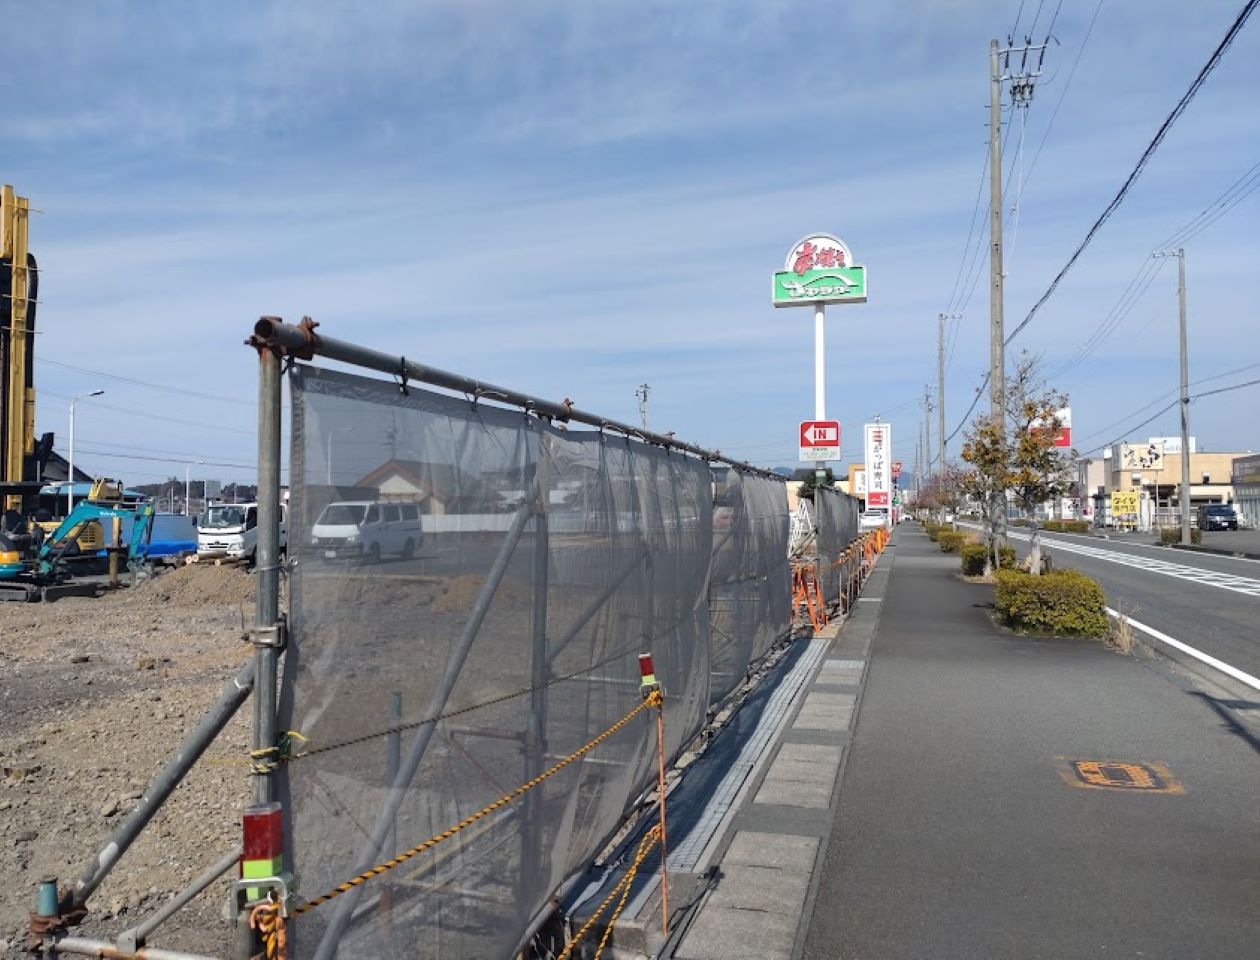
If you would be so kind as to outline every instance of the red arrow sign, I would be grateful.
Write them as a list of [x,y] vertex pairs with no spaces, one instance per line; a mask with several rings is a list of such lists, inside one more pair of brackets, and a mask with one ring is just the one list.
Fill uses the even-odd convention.
[[805,421],[800,423],[800,446],[804,448],[827,447],[840,447],[840,425],[838,421]]

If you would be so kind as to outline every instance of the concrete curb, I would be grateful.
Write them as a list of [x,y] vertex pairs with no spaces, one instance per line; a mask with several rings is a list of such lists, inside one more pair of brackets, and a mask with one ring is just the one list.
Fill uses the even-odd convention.
[[862,591],[858,608],[836,626],[826,651],[776,735],[775,745],[744,791],[738,809],[711,855],[708,887],[674,931],[661,956],[681,960],[700,960],[752,956],[762,960],[794,960],[801,956],[820,877],[822,857],[835,824],[851,739],[855,732],[873,651],[872,646],[895,554],[889,545]]
[[1199,545],[1173,544],[1168,545],[1156,544],[1162,546],[1168,546],[1174,549],[1183,550],[1191,552],[1201,553],[1253,560],[1260,560],[1260,554],[1242,551],[1235,551],[1222,548],[1208,547]]
[[1125,619],[1133,632],[1134,647],[1141,650],[1148,658],[1173,663],[1197,680],[1242,700],[1252,700],[1260,694],[1260,684],[1256,678],[1185,643],[1110,607],[1106,607],[1107,615],[1113,619]]

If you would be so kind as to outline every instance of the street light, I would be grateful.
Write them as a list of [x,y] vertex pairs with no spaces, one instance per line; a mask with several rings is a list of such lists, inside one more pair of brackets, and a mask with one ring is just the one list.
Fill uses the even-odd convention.
[[190,516],[190,473],[191,467],[194,463],[198,465],[204,465],[205,461],[198,460],[186,463],[185,506],[184,516]]
[[68,516],[73,508],[74,462],[75,407],[78,400],[100,396],[105,392],[102,388],[94,391],[73,397],[70,404],[69,413],[68,477],[69,485],[67,489],[67,505],[66,516]]

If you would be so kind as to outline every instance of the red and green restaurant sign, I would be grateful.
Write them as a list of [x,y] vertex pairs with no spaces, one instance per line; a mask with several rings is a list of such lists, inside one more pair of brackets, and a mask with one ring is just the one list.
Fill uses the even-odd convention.
[[784,270],[773,275],[772,302],[775,307],[780,307],[823,303],[861,303],[867,300],[865,267],[852,263],[852,255],[843,241],[833,235],[817,234],[805,238],[796,244],[789,253]]

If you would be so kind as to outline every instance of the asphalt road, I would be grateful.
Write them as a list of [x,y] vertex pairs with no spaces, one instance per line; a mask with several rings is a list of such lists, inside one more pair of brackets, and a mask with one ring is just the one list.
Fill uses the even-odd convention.
[[[1071,567],[1082,570],[1102,584],[1109,606],[1255,676],[1260,676],[1260,635],[1255,626],[1260,617],[1260,562],[1089,536],[1049,534],[1042,537],[1056,567]],[[1027,552],[1026,532],[1014,527],[1009,533],[1020,555]]]
[[[1097,642],[1018,637],[993,625],[989,615],[992,587],[959,581],[957,557],[943,555],[914,527],[896,532],[891,579],[883,606],[833,833],[824,857],[804,948],[805,960],[985,960],[1120,957],[1159,960],[1260,957],[1260,820],[1254,808],[1260,773],[1256,743],[1221,721],[1211,702],[1140,661],[1114,654]],[[1178,581],[1124,568],[1117,581],[1130,577],[1152,598]],[[1256,599],[1217,590],[1233,604],[1256,604]],[[1155,771],[1159,779],[1122,774],[1125,769]],[[1099,784],[1098,770],[1113,769]]]

